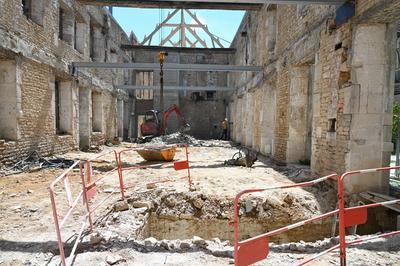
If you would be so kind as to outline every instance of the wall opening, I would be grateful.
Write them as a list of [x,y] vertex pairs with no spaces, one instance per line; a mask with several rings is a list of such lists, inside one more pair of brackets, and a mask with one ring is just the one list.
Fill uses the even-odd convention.
[[90,23],[90,56],[92,60],[92,61],[101,62],[105,62],[106,60],[106,56],[107,56],[105,51],[106,47],[106,39],[101,26],[97,24],[96,23],[93,18],[91,18]]
[[22,3],[23,13],[27,18],[31,18],[31,7],[32,5],[31,0],[22,0]]
[[72,93],[71,82],[63,82],[56,80],[54,84],[54,91],[55,91],[54,95],[55,111],[55,121],[56,133],[59,135],[72,134],[72,115],[73,117],[72,110],[73,112]]
[[204,100],[204,98],[201,94],[201,92],[192,92],[191,95],[191,100],[195,102],[202,101]]
[[74,42],[75,21],[73,12],[66,7],[60,3],[59,12],[59,33],[58,35],[60,40],[62,40],[72,46]]
[[336,120],[337,122],[336,118],[331,118],[333,119],[329,119],[328,122],[328,132],[336,132]]
[[103,111],[102,94],[98,92],[92,92],[92,131],[95,132],[102,132],[103,130],[102,124],[103,122]]
[[74,47],[79,53],[84,54],[85,52],[85,47],[87,31],[87,26],[83,19],[79,18],[79,16],[75,16],[75,22],[74,26],[75,26],[74,32],[75,30],[74,43]]
[[91,60],[94,61],[94,44],[93,46],[94,40],[94,26],[91,22],[90,24],[89,29],[90,32],[89,33],[90,40],[89,41],[89,55]]
[[206,91],[206,99],[209,100],[215,100],[216,98],[216,91]]
[[89,89],[81,87],[79,89],[79,146],[81,150],[86,150],[89,148],[90,144],[90,134],[91,130],[90,115],[91,108],[90,101],[91,94]]
[[[139,86],[153,86],[154,82],[153,77],[154,79],[153,71],[142,71],[136,73],[136,85]],[[135,93],[136,99],[141,100],[151,100],[154,98],[154,94],[153,90],[136,90]]]
[[44,8],[43,0],[35,0],[33,5],[33,0],[22,0],[22,7],[23,15],[37,24],[43,26],[43,22]]
[[0,139],[3,139],[7,141],[13,141],[17,140],[17,94],[16,71],[16,62],[13,60],[8,60],[6,61],[0,61]]

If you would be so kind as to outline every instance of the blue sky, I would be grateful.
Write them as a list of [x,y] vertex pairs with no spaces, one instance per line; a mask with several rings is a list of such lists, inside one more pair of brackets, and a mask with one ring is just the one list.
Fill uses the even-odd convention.
[[[160,24],[160,15],[163,21],[167,17],[168,13],[174,10],[163,9],[162,12],[158,9],[118,8],[114,7],[113,14],[124,30],[128,33],[133,30],[139,41],[143,40],[144,36],[150,34],[154,29],[159,22]],[[192,10],[203,23],[207,25],[210,32],[228,41],[232,41],[232,40],[243,17],[244,13],[243,11],[231,11],[209,10]],[[205,39],[208,45],[212,45],[208,37],[204,34],[202,30],[199,29],[195,31],[201,38]],[[159,45],[160,35],[156,35],[153,39],[152,45]],[[163,35],[165,37],[170,33],[171,28],[164,28]],[[171,20],[170,23],[177,23],[181,16],[177,16],[176,19]],[[221,42],[225,47],[229,47],[229,43],[221,41]],[[187,14],[185,17],[188,22],[192,20]],[[175,40],[180,35],[176,34]]]

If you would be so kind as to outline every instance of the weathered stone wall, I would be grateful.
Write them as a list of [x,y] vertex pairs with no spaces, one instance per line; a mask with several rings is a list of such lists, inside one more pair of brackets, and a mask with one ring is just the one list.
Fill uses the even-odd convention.
[[[398,1],[374,1],[356,1],[356,15],[348,21],[337,28],[334,23],[336,12],[335,7],[312,5],[270,5],[257,12],[247,12],[232,45],[237,51],[232,63],[237,64],[264,65],[264,72],[258,75],[247,73],[229,74],[229,85],[237,88],[230,101],[233,140],[272,156],[277,162],[288,163],[310,162],[313,172],[320,175],[332,172],[342,173],[346,171],[388,165],[392,147],[390,137],[394,79],[394,24],[400,17]],[[373,174],[369,176],[355,177],[346,185],[350,191],[360,191],[370,189],[383,192],[387,191],[387,176]]]
[[[15,77],[14,92],[12,94],[15,99],[7,119],[16,131],[15,137],[0,139],[0,166],[12,163],[26,156],[30,151],[37,150],[42,155],[61,153],[78,148],[82,142],[81,148],[88,148],[92,136],[91,103],[90,92],[94,90],[102,92],[104,104],[103,131],[92,139],[94,143],[101,143],[116,136],[116,98],[126,99],[127,95],[114,91],[113,85],[122,84],[125,80],[130,78],[125,71],[113,71],[79,70],[76,76],[71,76],[69,67],[72,61],[91,61],[91,26],[99,29],[102,34],[99,40],[106,44],[103,48],[104,60],[109,61],[122,62],[131,58],[130,54],[119,49],[120,43],[129,43],[128,38],[120,27],[105,9],[81,6],[73,1],[64,1],[40,0],[34,1],[34,6],[30,15],[24,15],[21,0],[0,0],[0,65],[4,62],[12,62],[16,66],[9,69],[0,68],[0,77]],[[68,103],[60,106],[61,117],[68,119],[61,121],[61,126],[65,132],[57,134],[56,129],[56,114],[55,97],[56,85],[59,81],[62,91],[60,100]],[[59,34],[59,7],[63,8],[63,35]],[[0,91],[6,82],[0,81]],[[2,115],[7,113],[0,109]],[[76,20],[76,31],[73,25]],[[87,89],[87,94],[81,93]]]
[[[212,99],[208,99],[205,91],[199,92],[201,97],[197,100],[193,98],[193,91],[164,91],[164,108],[166,109],[174,104],[179,106],[186,120],[191,126],[191,130],[187,133],[197,138],[206,139],[219,138],[221,133],[220,123],[226,116],[226,110],[227,102],[225,101],[227,93],[225,92],[217,91]],[[223,87],[227,87],[227,74],[222,72],[205,72],[183,71],[164,71],[164,86],[201,87],[210,86]],[[199,53],[170,52],[165,61],[169,63],[194,64],[228,64],[230,55],[225,53],[219,54],[215,52]],[[145,52],[136,52],[135,58],[135,62],[154,63],[158,63],[158,51],[147,51]],[[175,115],[172,115],[168,122],[168,128],[167,132],[173,132],[179,129],[180,125]],[[160,99],[159,90],[154,90],[154,108],[159,111]],[[153,75],[153,82],[154,86],[159,86],[159,82],[160,76],[158,70]],[[147,110],[141,110],[142,113]]]

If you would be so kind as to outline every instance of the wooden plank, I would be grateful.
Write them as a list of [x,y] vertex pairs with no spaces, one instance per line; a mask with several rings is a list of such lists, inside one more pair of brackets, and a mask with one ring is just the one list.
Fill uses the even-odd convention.
[[[381,203],[387,201],[395,200],[397,199],[389,196],[374,192],[368,191],[369,192],[364,192],[360,193],[360,196],[365,199],[375,203]],[[392,205],[383,206],[400,213],[400,204],[394,204]]]

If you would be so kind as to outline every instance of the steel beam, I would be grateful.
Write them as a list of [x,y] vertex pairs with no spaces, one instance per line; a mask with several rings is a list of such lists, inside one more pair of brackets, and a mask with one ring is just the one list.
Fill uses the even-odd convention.
[[[191,86],[184,87],[186,86],[164,86],[164,90],[175,91],[231,91],[235,90],[234,88],[226,87],[221,87],[203,86],[189,87]],[[146,86],[126,85],[119,85],[121,86],[116,86],[117,89],[126,90],[154,90],[158,91],[160,89],[159,86]]]
[[226,54],[231,54],[236,52],[236,48],[200,48],[196,47],[192,48],[188,47],[169,47],[157,46],[137,45],[121,45],[121,49],[125,50],[129,50],[156,51],[174,52],[181,53],[206,53],[221,54],[228,53]]
[[202,9],[215,9],[238,10],[259,10],[263,4],[307,4],[330,5],[340,5],[347,1],[345,0],[146,0],[76,0],[83,4],[93,5],[112,6],[137,7],[140,8],[169,8]]
[[263,6],[259,4],[235,3],[212,3],[205,1],[199,0],[194,2],[188,1],[175,1],[175,2],[155,0],[96,0],[77,0],[79,3],[88,5],[107,6],[127,7],[140,8],[157,8],[176,9],[174,8],[183,9],[210,9],[233,10],[260,10]]
[[[193,71],[206,72],[210,71],[225,72],[261,72],[264,68],[261,66],[253,66],[231,65],[204,64],[186,64],[168,63],[164,63],[164,70],[189,71]],[[156,70],[160,70],[160,65],[157,63],[112,63],[90,62],[72,62],[73,73],[74,69],[85,68],[108,69],[129,69],[147,71]]]

